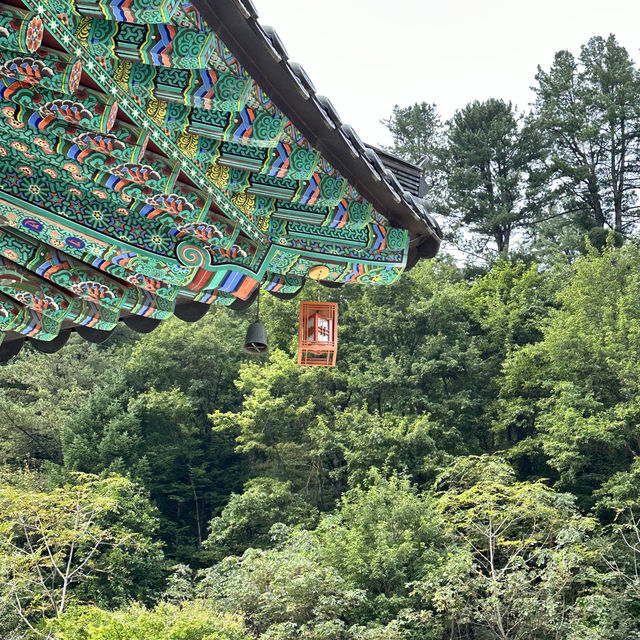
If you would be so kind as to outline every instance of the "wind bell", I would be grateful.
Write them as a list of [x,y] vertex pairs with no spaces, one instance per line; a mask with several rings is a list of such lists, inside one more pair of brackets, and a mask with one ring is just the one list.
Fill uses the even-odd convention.
[[246,352],[254,355],[266,353],[268,349],[267,333],[264,325],[260,320],[259,312],[260,308],[260,297],[258,292],[257,301],[257,305],[255,321],[248,328],[243,349]]

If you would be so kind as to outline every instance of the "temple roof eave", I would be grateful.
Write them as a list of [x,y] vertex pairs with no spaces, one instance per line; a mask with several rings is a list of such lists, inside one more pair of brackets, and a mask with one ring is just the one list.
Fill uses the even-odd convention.
[[[391,284],[421,258],[432,258],[439,250],[441,233],[422,197],[419,168],[365,146],[351,127],[343,124],[329,99],[318,95],[302,67],[290,61],[274,29],[260,25],[251,0],[198,0],[177,5],[174,0],[60,0],[68,10],[62,15],[52,0],[21,0],[26,9],[0,4],[0,159],[2,179],[0,205],[0,363],[15,354],[12,344],[32,340],[35,348],[50,354],[64,345],[72,329],[91,342],[103,342],[120,320],[144,334],[172,315],[189,322],[200,319],[212,304],[238,309],[249,307],[261,289],[285,300],[299,294],[307,277],[333,288],[346,283]],[[182,38],[197,38],[197,58],[190,47],[177,47]]]
[[300,72],[300,66],[291,62],[273,29],[264,27],[258,22],[255,7],[247,0],[194,0],[195,5],[213,30],[218,33],[237,59],[260,86],[267,92],[278,107],[306,137],[374,207],[384,215],[392,225],[404,228],[409,232],[413,246],[425,245],[425,257],[432,257],[439,249],[442,234],[437,224],[427,212],[425,207],[404,190],[392,174],[382,171],[367,158],[367,149],[349,126],[341,123],[337,114],[327,99],[316,94],[312,86]]

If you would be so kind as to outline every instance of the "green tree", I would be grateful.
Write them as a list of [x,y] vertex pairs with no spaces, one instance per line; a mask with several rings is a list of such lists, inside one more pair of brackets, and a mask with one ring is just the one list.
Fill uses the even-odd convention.
[[[505,405],[498,399],[504,388],[504,361],[527,345],[537,344],[542,338],[545,325],[556,304],[556,289],[560,286],[559,279],[553,278],[534,264],[529,267],[517,262],[498,261],[489,273],[474,280],[468,294],[472,316],[477,326],[477,341],[484,363],[483,392],[481,396],[483,404],[480,410],[484,422],[492,436],[485,439],[484,452],[510,446],[521,439],[519,432],[512,433],[512,424],[505,419]],[[514,411],[518,411],[520,407],[514,407]]]
[[445,189],[445,174],[443,162],[443,153],[445,145],[445,130],[435,104],[423,102],[406,107],[394,106],[391,116],[381,122],[388,128],[394,144],[389,148],[390,152],[419,167],[422,171],[423,178],[427,187],[426,197],[432,209],[438,213],[442,212],[443,200],[441,196]]
[[60,435],[65,468],[72,471],[117,473],[123,475],[129,474],[141,480],[148,479],[148,469],[143,454],[143,440],[139,416],[127,409],[133,393],[121,372],[114,372],[103,380],[79,406],[58,426]]
[[63,455],[60,428],[84,403],[94,388],[96,381],[109,377],[112,371],[123,367],[128,353],[130,338],[125,330],[119,329],[106,345],[90,345],[74,335],[65,348],[53,358],[26,348],[20,357],[0,367],[0,463],[19,467],[26,462],[33,466],[42,466],[45,462],[62,463]]
[[233,386],[240,364],[248,359],[241,350],[246,330],[245,316],[220,308],[214,308],[202,320],[192,324],[175,319],[162,323],[159,328],[137,342],[126,365],[127,379],[134,388],[140,391],[152,390],[167,391],[176,388],[192,400],[199,414],[203,419],[215,409],[226,411],[233,409],[239,404],[239,398]]
[[111,611],[102,610],[94,606],[84,606],[71,609],[49,628],[55,640],[120,640],[124,638],[133,640],[249,640],[249,635],[244,627],[241,616],[222,614],[213,610],[201,601],[196,601],[179,605],[161,604],[150,610],[146,609],[138,604],[134,604],[123,610]]
[[[114,476],[102,479],[86,475],[77,475],[72,483],[49,490],[42,486],[38,477],[30,472],[10,476],[4,475],[0,484],[0,594],[4,607],[13,609],[25,625],[34,630],[40,621],[59,617],[80,594],[109,604],[122,598],[151,596],[162,577],[163,558],[160,545],[151,539],[155,526],[151,510],[128,480]],[[116,580],[115,588],[108,583],[111,579]]]
[[221,431],[212,430],[209,414],[214,411],[231,411],[239,407],[242,398],[234,385],[240,368],[247,359],[241,349],[246,329],[244,316],[222,309],[214,309],[197,323],[189,324],[176,319],[166,322],[136,345],[126,366],[126,378],[132,395],[126,410],[139,417],[142,436],[141,454],[149,463],[150,479],[145,483],[162,514],[162,536],[167,542],[167,553],[183,562],[193,559],[206,536],[206,526],[212,517],[220,512],[232,492],[238,492],[247,478],[246,464],[234,451],[234,438]]
[[568,496],[559,495],[540,482],[516,482],[514,472],[501,460],[485,457],[458,458],[438,479],[440,513],[450,535],[448,561],[416,586],[428,605],[442,614],[453,638],[479,637],[505,640],[561,638],[569,634],[577,596],[592,579],[591,556],[585,544],[594,526],[593,522],[580,516]]
[[272,640],[291,640],[302,637],[312,640],[340,640],[345,638],[348,627],[346,621],[350,611],[360,602],[362,595],[360,591],[350,588],[335,570],[322,561],[322,551],[312,535],[304,531],[292,533],[285,530],[281,531],[283,539],[279,548],[268,550],[249,549],[241,557],[231,556],[213,567],[202,572],[201,596],[214,607],[224,612],[244,615],[247,626],[255,636]]
[[539,68],[536,77],[536,102],[531,127],[538,132],[543,151],[540,162],[532,173],[532,192],[537,198],[540,211],[548,210],[550,203],[561,202],[562,209],[555,215],[566,214],[585,232],[592,230],[591,240],[601,246],[604,242],[603,229],[609,228],[619,232],[626,232],[636,219],[636,194],[639,166],[640,84],[637,71],[626,50],[611,35],[606,39],[594,36],[582,49],[578,59],[568,51],[558,51],[549,72]]
[[65,468],[82,472],[117,473],[129,476],[144,484],[161,513],[161,535],[167,546],[167,554],[181,561],[193,560],[206,536],[206,526],[213,515],[217,515],[232,491],[240,489],[246,477],[243,461],[234,452],[234,440],[222,433],[213,431],[207,413],[215,407],[230,409],[240,403],[234,381],[241,363],[239,321],[224,310],[210,314],[195,326],[177,321],[165,323],[154,333],[143,337],[133,346],[130,356],[117,371],[105,376],[86,399],[60,426]]
[[429,165],[435,164],[434,156],[442,141],[442,124],[438,114],[436,105],[424,102],[401,108],[395,104],[391,117],[382,121],[390,131],[394,143],[392,151],[406,160],[416,164],[422,163],[426,159]]
[[317,536],[325,561],[335,568],[351,587],[363,590],[367,597],[358,611],[357,622],[362,623],[373,621],[387,625],[405,609],[418,608],[417,602],[412,596],[412,583],[439,564],[444,541],[442,533],[444,526],[429,495],[421,495],[407,479],[395,476],[385,480],[373,469],[367,487],[352,489],[343,496],[334,514],[327,516],[319,526]]
[[317,432],[323,432],[324,419],[332,419],[347,395],[335,383],[336,372],[325,368],[300,368],[290,355],[278,350],[272,350],[267,363],[257,362],[245,365],[240,371],[236,384],[244,401],[239,412],[216,412],[211,415],[215,432],[235,436],[236,451],[244,455],[254,476],[269,476],[291,484],[293,492],[303,492],[309,502],[320,507],[330,505],[334,497],[330,489],[325,490],[325,483],[329,484],[326,443],[317,438]]
[[374,469],[385,475],[403,472],[416,484],[423,487],[430,485],[437,475],[450,461],[454,452],[462,452],[466,449],[460,433],[455,427],[444,429],[425,417],[403,416],[387,413],[382,416],[368,411],[364,408],[350,408],[338,416],[333,427],[333,436],[339,444],[345,465],[346,485],[351,488],[366,486],[369,482],[370,472]]
[[489,255],[489,243],[493,243],[494,255],[508,257],[514,232],[527,223],[527,213],[523,196],[524,174],[529,158],[522,143],[520,121],[511,104],[498,99],[491,99],[484,102],[473,102],[457,112],[448,124],[446,151],[447,191],[448,195],[448,215],[454,218],[465,234],[476,234],[475,240],[470,238],[471,245],[475,253]]
[[370,288],[346,300],[341,317],[342,361],[348,376],[347,381],[352,403],[358,406],[364,402],[381,416],[390,413],[398,415],[429,415],[432,421],[442,430],[458,429],[469,452],[482,444],[489,430],[482,420],[486,382],[486,366],[478,341],[478,328],[469,305],[469,283],[464,281],[461,272],[446,258],[441,261],[421,262],[408,276],[388,287]]
[[518,460],[522,472],[543,475],[552,474],[562,490],[570,490],[579,497],[581,506],[588,509],[593,503],[593,493],[616,472],[626,470],[638,452],[638,400],[639,378],[637,337],[640,325],[638,291],[638,270],[640,255],[637,245],[618,250],[608,249],[579,260],[569,272],[558,272],[563,281],[556,298],[559,309],[551,313],[541,341],[510,352],[505,362],[500,393],[502,397],[495,427],[512,443],[511,455]]
[[[637,620],[640,608],[640,458],[635,458],[630,468],[613,475],[596,494],[597,500],[594,510],[605,525],[604,535],[600,542],[601,552],[606,566],[611,574],[611,578],[600,597],[608,606],[605,611],[618,613],[618,620],[624,621],[620,626],[623,631],[628,628],[627,620]],[[613,602],[618,603],[615,608]]]
[[255,478],[247,482],[241,494],[233,494],[220,515],[210,522],[210,534],[204,545],[211,550],[213,558],[218,561],[227,556],[240,555],[248,548],[267,548],[272,546],[271,527],[276,524],[309,526],[314,524],[317,514],[316,510],[299,495],[292,492],[290,484],[269,478]]

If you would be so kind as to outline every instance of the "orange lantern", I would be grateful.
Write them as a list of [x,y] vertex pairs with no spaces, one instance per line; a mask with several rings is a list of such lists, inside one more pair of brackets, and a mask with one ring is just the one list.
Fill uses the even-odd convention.
[[337,303],[307,302],[301,302],[300,309],[298,362],[299,366],[321,366],[328,367],[335,366],[337,353]]

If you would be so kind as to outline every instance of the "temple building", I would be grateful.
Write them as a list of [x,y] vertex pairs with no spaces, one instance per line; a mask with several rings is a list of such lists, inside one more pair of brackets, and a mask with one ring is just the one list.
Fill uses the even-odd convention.
[[294,297],[309,277],[329,286],[353,283],[380,285],[391,283],[420,258],[434,257],[440,247],[440,230],[427,211],[419,169],[364,144],[350,126],[343,124],[328,98],[318,95],[303,68],[290,60],[275,30],[261,25],[251,0],[17,0],[0,6],[0,361],[17,353],[27,338],[40,351],[53,352],[62,346],[74,330],[89,341],[102,342],[120,321],[144,333],[173,315],[189,322],[203,316],[211,304],[242,308],[252,303],[260,289],[281,297]]

